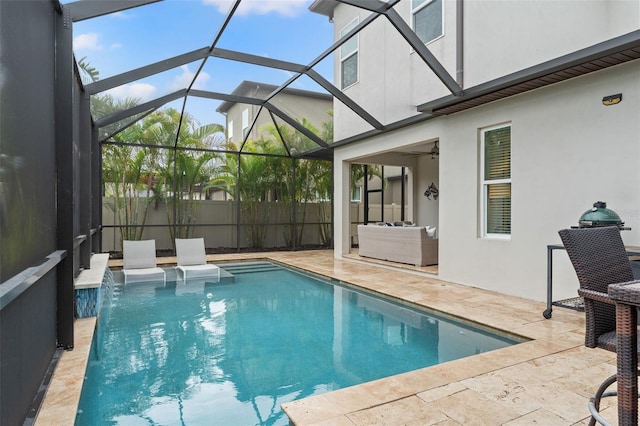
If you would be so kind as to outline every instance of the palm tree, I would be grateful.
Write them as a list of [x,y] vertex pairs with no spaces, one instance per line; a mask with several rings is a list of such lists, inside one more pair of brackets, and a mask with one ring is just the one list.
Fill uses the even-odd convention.
[[86,60],[86,56],[78,60],[77,64],[80,71],[81,78],[84,83],[94,82],[99,80],[99,71],[88,62]]
[[[224,127],[218,124],[209,124],[201,126],[189,113],[183,114],[172,108],[158,111],[125,128],[138,117],[133,117],[122,123],[116,123],[100,128],[101,137],[112,135],[110,144],[103,144],[103,182],[105,193],[113,197],[113,202],[106,204],[113,211],[120,228],[121,239],[141,239],[149,207],[166,197],[168,223],[176,226],[170,227],[171,241],[176,237],[189,237],[195,220],[196,206],[194,199],[196,192],[202,189],[212,177],[216,153],[196,151],[212,148],[221,143],[220,134],[224,132]],[[91,96],[91,115],[97,119],[134,107],[140,102],[133,97],[118,101],[108,94]],[[83,58],[77,64],[88,81],[97,81],[100,73]],[[149,145],[168,147],[187,148],[191,150],[165,150],[149,148]],[[118,145],[117,142],[142,145],[139,147],[128,145]],[[171,197],[164,196],[171,193]]]
[[[316,184],[316,190],[318,197],[318,210],[317,219],[321,243],[325,246],[330,246],[332,240],[331,223],[331,200],[333,192],[333,181],[332,177],[333,171],[333,163],[330,161],[322,161],[318,160],[314,162],[314,168],[312,171]],[[333,114],[333,110],[329,110],[328,114],[332,119],[322,123],[321,138],[328,143],[332,143],[334,138]]]
[[[283,226],[283,235],[287,245],[297,247],[301,246],[303,240],[309,202],[315,201],[318,196],[325,200],[330,194],[330,176],[331,168],[329,163],[306,159],[297,159],[288,164],[283,163],[279,173],[284,178],[280,180],[279,188],[281,195],[280,199],[285,203],[283,209],[288,210],[293,202],[293,214],[283,213],[283,217],[290,217],[289,221]],[[263,129],[269,139],[288,147],[290,152],[305,152],[317,146],[314,142],[300,132],[286,125],[266,125]],[[325,140],[329,141],[333,140],[333,122],[323,123],[322,133],[306,119],[299,120],[301,125],[313,133],[318,134]],[[322,241],[325,245],[330,229],[321,228]],[[318,222],[324,222],[324,219]]]
[[[127,145],[120,145],[108,144],[103,146],[103,182],[105,195],[113,196],[113,202],[105,204],[113,211],[119,225],[121,240],[136,240],[141,238],[150,205],[156,200],[159,195],[156,187],[157,177],[155,172],[157,159],[148,155],[148,149]],[[144,128],[141,123],[127,128],[114,137],[115,141],[131,143],[139,143],[144,141]]]
[[[240,204],[241,223],[246,226],[247,242],[252,248],[263,248],[266,237],[267,226],[271,217],[271,209],[270,196],[275,194],[279,197],[283,187],[281,183],[281,162],[288,159],[264,154],[272,154],[285,149],[275,145],[273,141],[262,139],[256,141],[246,141],[242,153],[232,153],[226,154],[217,174],[209,186],[226,189]],[[226,147],[228,151],[238,151],[237,146],[230,141]]]
[[172,108],[152,113],[145,121],[149,124],[146,130],[147,141],[153,145],[166,146],[176,145],[176,150],[163,150],[166,154],[159,163],[161,166],[159,171],[166,194],[171,196],[166,197],[167,219],[170,226],[170,237],[172,242],[177,238],[188,238],[191,234],[196,220],[197,206],[196,199],[197,193],[203,191],[207,184],[213,178],[215,169],[219,164],[215,161],[219,155],[209,151],[205,151],[214,135],[224,131],[223,125],[215,124],[210,124],[199,126],[196,120],[188,113],[183,114]]
[[[168,224],[176,226],[170,228],[171,241],[178,237],[189,237],[194,223],[197,205],[194,201],[196,194],[212,177],[213,160],[217,157],[215,153],[196,151],[206,148],[212,135],[225,129],[216,123],[199,127],[188,113],[183,118],[185,125],[179,126],[181,114],[173,108],[155,112],[139,122],[123,130],[113,137],[114,142],[138,143],[143,146],[108,144],[103,146],[103,180],[105,184],[105,192],[113,196],[114,201],[108,205],[114,212],[117,218],[122,239],[140,239],[146,222],[148,210],[153,204],[157,206],[159,201],[165,200]],[[179,150],[156,149],[149,147],[154,145],[165,147],[175,145],[178,128],[180,133],[177,146],[191,148],[195,150]]]
[[[271,124],[263,126],[260,130],[263,136],[258,140],[247,140],[241,153],[226,155],[219,170],[220,174],[211,182],[210,186],[225,190],[240,202],[241,221],[246,226],[248,243],[251,247],[262,248],[266,237],[267,226],[276,207],[279,217],[286,218],[282,230],[285,242],[289,247],[300,246],[303,240],[309,202],[319,202],[318,220],[322,244],[330,243],[331,225],[326,223],[330,214],[326,200],[331,197],[331,162],[288,157],[289,154],[302,153],[317,146],[313,141],[291,127],[284,125],[275,126]],[[333,140],[333,121],[323,123],[321,132],[307,120],[303,118],[299,123],[328,142]],[[229,142],[226,148],[229,151],[237,151],[239,147]]]

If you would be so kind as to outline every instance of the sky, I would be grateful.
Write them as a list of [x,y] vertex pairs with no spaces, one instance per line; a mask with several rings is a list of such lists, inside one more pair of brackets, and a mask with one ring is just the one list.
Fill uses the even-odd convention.
[[[74,23],[73,30],[74,53],[78,61],[82,58],[98,71],[102,79],[198,49],[210,46],[221,27],[225,17],[233,2],[229,0],[167,0],[124,11]],[[333,28],[327,17],[308,11],[311,0],[243,0],[216,47],[307,65],[329,47],[333,41]],[[292,73],[209,57],[193,88],[229,94],[245,79],[279,86],[291,77]],[[133,97],[145,102],[187,87],[192,80],[202,61],[198,61],[114,89],[108,92],[118,99]],[[202,124],[215,123],[224,124],[224,116],[214,112],[220,101],[189,97],[186,110]],[[332,55],[313,68],[328,80],[333,82]],[[291,87],[300,89],[326,92],[312,80],[303,75]],[[182,108],[182,99],[166,105],[178,109]]]

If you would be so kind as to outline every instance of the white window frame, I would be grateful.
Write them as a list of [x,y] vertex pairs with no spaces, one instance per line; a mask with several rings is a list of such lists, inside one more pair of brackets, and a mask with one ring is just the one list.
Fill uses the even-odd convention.
[[243,140],[247,135],[249,127],[249,110],[250,109],[246,108],[242,111],[242,134]]
[[233,124],[233,120],[229,120],[227,130],[227,136],[229,141],[232,141],[233,135],[233,129],[234,131]]
[[[344,55],[343,52],[344,44],[340,48],[340,68],[339,66],[340,74],[340,79],[341,91],[351,87],[359,82],[359,73],[360,69],[359,62],[359,34],[355,34],[351,40],[355,40],[355,48],[353,52],[348,52]],[[343,68],[344,62],[355,56],[356,58],[356,78],[354,82],[350,84],[345,86],[343,80]],[[358,16],[356,18],[343,27],[343,28],[340,32],[340,39],[353,28],[358,25],[359,21]]]
[[[511,192],[512,190],[512,178],[504,179],[499,179],[485,180],[485,136],[487,132],[508,127],[512,130],[512,126],[510,122],[480,129],[480,166],[481,206],[480,210],[481,234],[482,238],[492,239],[511,240],[512,228],[508,234],[487,233],[487,222],[488,216],[487,212],[488,204],[488,189],[490,185],[507,183],[511,185]],[[509,162],[510,176],[512,169],[512,151]],[[513,191],[511,193],[511,205],[513,202]],[[511,147],[512,149],[512,139],[510,139]],[[511,211],[511,222],[513,215]]]
[[[419,38],[421,37],[417,34],[415,26],[415,14],[421,11],[436,0],[427,0],[423,3],[416,7],[413,7],[413,0],[412,0],[411,9],[411,26],[414,31]],[[442,5],[441,10],[441,30],[439,35],[430,40],[424,42],[425,45],[429,44],[443,37],[444,35],[444,14],[445,4],[444,0],[442,0],[441,5]]]

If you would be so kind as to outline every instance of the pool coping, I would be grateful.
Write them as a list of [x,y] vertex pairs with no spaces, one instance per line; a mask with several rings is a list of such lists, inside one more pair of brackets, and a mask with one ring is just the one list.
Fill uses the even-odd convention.
[[[225,255],[209,255],[207,260],[221,262],[266,259],[316,274],[415,305],[531,339],[527,342],[474,356],[381,379],[284,404],[281,406],[293,425],[354,425],[359,416],[380,409],[385,410],[401,402],[418,404],[439,395],[458,392],[465,380],[499,370],[579,348],[583,345],[584,318],[581,313],[559,309],[550,321],[543,319],[541,314],[545,304],[438,280],[429,274],[406,274],[401,270],[392,271],[391,279],[397,278],[397,283],[368,282],[357,272],[364,268],[367,273],[378,274],[379,267],[374,264],[362,265],[347,259],[333,259],[333,252],[323,253],[312,251],[308,257],[300,252],[279,252]],[[34,425],[73,425],[95,324],[95,318],[76,319],[76,349],[63,352],[42,406]],[[471,292],[478,301],[488,298],[507,299],[507,303],[495,303],[496,310],[491,316],[479,309],[468,309],[473,300],[458,300],[447,292]],[[587,417],[586,405],[589,398],[585,395],[584,411],[573,415],[572,422]],[[434,290],[443,297],[425,297],[426,289]],[[175,262],[175,258],[162,258],[158,264],[170,264]],[[615,363],[615,354],[604,359],[604,363]],[[117,267],[118,262],[110,261],[110,266]],[[504,323],[505,315],[511,320]]]
[[[459,392],[465,387],[459,384],[466,380],[535,360],[584,347],[584,315],[579,312],[564,310],[554,313],[553,321],[542,318],[543,303],[505,295],[482,289],[442,281],[430,274],[417,274],[413,271],[398,271],[394,272],[423,276],[426,283],[442,287],[442,291],[436,292],[444,295],[449,289],[461,289],[478,293],[478,299],[497,297],[509,300],[508,306],[494,305],[498,309],[514,310],[507,316],[525,308],[525,318],[508,322],[494,321],[479,310],[467,309],[465,301],[452,300],[440,304],[438,299],[426,298],[418,293],[404,292],[401,286],[372,285],[361,277],[348,274],[345,281],[349,285],[399,300],[450,316],[526,338],[531,340],[520,344],[448,362],[311,397],[283,404],[282,408],[293,426],[375,424],[388,424],[389,416],[399,401],[415,406]],[[570,422],[578,422],[588,417],[587,404],[589,398],[585,398],[583,414],[579,412]],[[378,419],[356,422],[373,413]],[[305,263],[300,269],[316,272],[313,267]],[[328,275],[320,274],[336,279],[336,275]],[[408,411],[408,407],[404,405],[401,410]],[[370,263],[367,267],[380,267]],[[438,423],[430,420],[424,424]],[[381,421],[386,416],[387,422]],[[536,307],[532,312],[530,306]],[[613,355],[608,360],[615,359]]]

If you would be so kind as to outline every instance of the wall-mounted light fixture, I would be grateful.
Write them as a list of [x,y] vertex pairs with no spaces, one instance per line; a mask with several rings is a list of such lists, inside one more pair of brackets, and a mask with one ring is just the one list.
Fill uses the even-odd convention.
[[621,93],[613,95],[602,97],[602,104],[606,106],[614,105],[620,103],[622,99],[622,95]]

